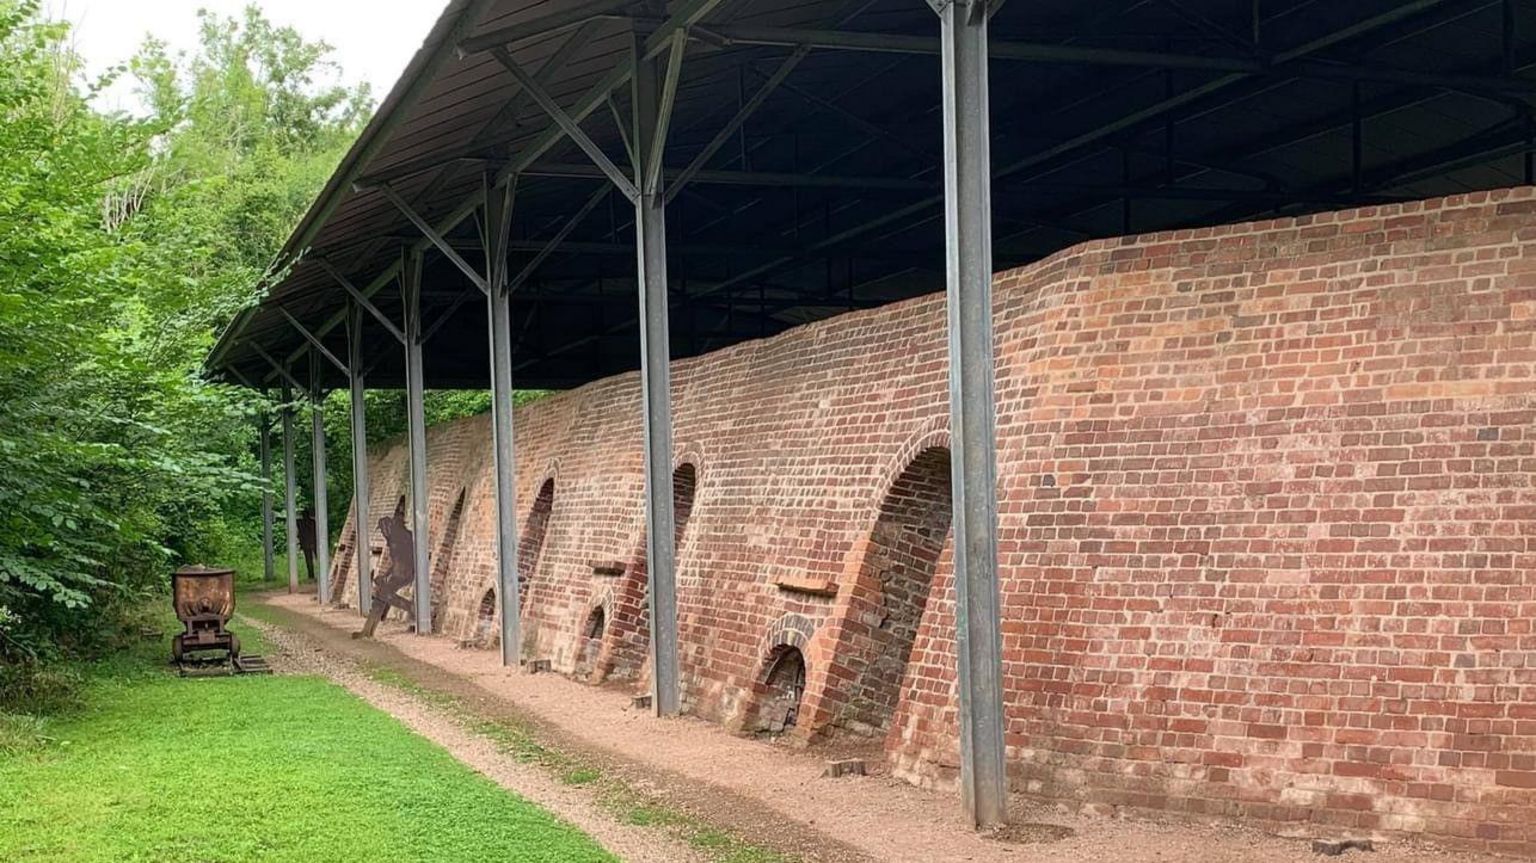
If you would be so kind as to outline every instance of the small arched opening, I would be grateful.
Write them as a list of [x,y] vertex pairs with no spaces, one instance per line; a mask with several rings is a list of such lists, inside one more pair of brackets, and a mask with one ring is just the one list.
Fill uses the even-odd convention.
[[576,664],[576,676],[598,682],[603,678],[598,665],[606,630],[607,616],[603,606],[599,605],[591,610],[582,627],[581,637]]
[[694,464],[685,461],[674,470],[672,484],[673,489],[674,533],[675,548],[680,551],[688,522],[692,512],[697,481],[697,470]]
[[497,599],[495,588],[490,588],[483,595],[477,608],[475,634],[474,639],[475,643],[483,647],[493,647],[499,642],[499,634],[496,627]]
[[555,480],[549,477],[541,486],[524,524],[522,536],[519,542],[517,562],[521,607],[526,609],[529,585],[537,571],[553,510],[555,491]]
[[803,654],[799,648],[789,645],[779,645],[771,651],[765,663],[766,670],[760,684],[760,690],[754,719],[749,729],[760,734],[779,735],[796,727],[806,681],[806,666]]

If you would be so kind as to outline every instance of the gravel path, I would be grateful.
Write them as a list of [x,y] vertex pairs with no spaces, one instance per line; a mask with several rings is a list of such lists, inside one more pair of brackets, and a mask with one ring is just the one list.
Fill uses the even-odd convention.
[[403,722],[411,730],[444,748],[460,761],[520,797],[534,802],[583,831],[616,856],[632,863],[702,863],[707,858],[663,830],[619,823],[599,805],[592,790],[559,782],[539,766],[523,763],[501,751],[490,739],[467,730],[457,719],[400,689],[375,682],[360,672],[355,662],[319,648],[317,642],[299,633],[242,616],[241,622],[259,630],[275,649],[269,660],[277,673],[318,675],[329,679]]
[[[808,859],[832,861],[973,861],[1003,863],[1112,860],[1127,863],[1162,863],[1190,861],[1274,863],[1317,860],[1303,839],[1278,837],[1238,825],[1193,823],[1175,819],[1117,819],[1067,814],[1052,806],[1016,797],[1012,807],[1012,842],[979,836],[962,822],[954,795],[922,790],[883,775],[822,779],[825,754],[735,736],[716,725],[692,718],[660,719],[630,707],[628,692],[584,685],[554,674],[531,675],[502,668],[496,652],[461,649],[446,639],[414,637],[396,623],[381,625],[376,644],[349,640],[359,621],[353,610],[320,610],[308,596],[271,595],[260,599],[329,652],[362,657],[426,677],[423,683],[478,695],[477,709],[500,710],[533,723],[559,747],[603,757],[603,767],[709,821]],[[1395,840],[1379,843],[1370,863],[1490,863],[1498,859]],[[529,798],[546,803],[540,792],[528,791]],[[688,860],[686,856],[665,857],[648,859]]]

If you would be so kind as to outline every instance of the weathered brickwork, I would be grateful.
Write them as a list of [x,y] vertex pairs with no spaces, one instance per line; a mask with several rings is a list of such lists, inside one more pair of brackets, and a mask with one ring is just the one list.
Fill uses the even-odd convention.
[[[1018,789],[1086,805],[1426,833],[1507,851],[1536,851],[1536,489],[1536,192],[1524,189],[1331,214],[1089,243],[996,278],[999,516],[1008,755]],[[674,402],[680,519],[679,584],[685,703],[693,713],[751,731],[789,676],[772,665],[798,650],[806,672],[792,734],[882,734],[895,771],[916,783],[948,785],[958,765],[952,550],[946,543],[948,438],[943,296],[934,296],[824,321],[674,365]],[[637,377],[627,374],[546,399],[517,412],[518,514],[523,541],[525,654],[582,676],[645,680],[643,485]],[[431,540],[441,568],[441,628],[455,639],[486,632],[479,611],[495,581],[490,429],[482,416],[430,430]],[[370,522],[394,510],[406,489],[404,449],[375,454]],[[352,525],[347,525],[335,573],[349,573]],[[443,541],[461,493],[457,540]],[[528,517],[545,488],[544,518]]]

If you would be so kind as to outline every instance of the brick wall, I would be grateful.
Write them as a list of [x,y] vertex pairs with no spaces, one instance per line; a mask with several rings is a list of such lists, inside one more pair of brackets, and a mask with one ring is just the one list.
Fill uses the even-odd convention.
[[[1536,192],[1524,189],[1364,210],[1089,243],[996,278],[999,516],[1008,755],[1016,788],[1074,803],[1431,834],[1503,850],[1536,850],[1536,597],[1535,494]],[[686,708],[734,728],[751,728],[782,687],[767,674],[791,647],[805,658],[805,687],[792,734],[882,736],[896,773],[921,784],[950,785],[957,766],[952,550],[946,543],[947,379],[942,295],[819,322],[674,365],[676,458],[691,476],[691,508],[678,545],[682,654]],[[526,554],[525,653],[590,675],[645,679],[643,486],[637,377],[625,374],[521,408],[517,419],[519,529],[525,529],[541,487],[552,490],[538,555]],[[489,425],[482,416],[429,431],[434,549],[463,490],[458,540],[443,555],[442,626],[451,637],[473,638],[483,597],[495,580]],[[405,488],[405,455],[398,445],[374,455],[372,519],[392,511]],[[594,647],[583,632],[603,607],[602,643]]]

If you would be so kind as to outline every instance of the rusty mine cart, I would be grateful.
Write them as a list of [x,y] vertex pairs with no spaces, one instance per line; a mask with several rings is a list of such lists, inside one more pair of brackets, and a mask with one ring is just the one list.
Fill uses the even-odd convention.
[[178,618],[184,626],[184,631],[174,636],[172,642],[172,661],[182,676],[225,676],[235,673],[271,673],[261,656],[241,655],[239,638],[226,627],[235,609],[234,570],[197,566],[179,568],[172,574],[173,604]]

